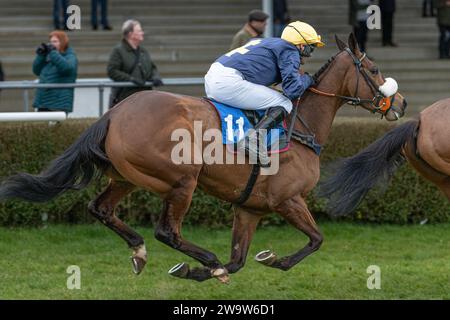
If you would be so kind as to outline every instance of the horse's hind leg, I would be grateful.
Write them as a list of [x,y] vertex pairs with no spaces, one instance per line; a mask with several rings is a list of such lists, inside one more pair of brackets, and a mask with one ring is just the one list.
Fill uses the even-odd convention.
[[407,145],[403,154],[407,159],[410,165],[422,176],[436,185],[442,192],[447,198],[450,202],[450,177],[448,174],[438,171],[423,159],[417,156],[415,146]]
[[133,249],[133,256],[131,257],[133,265],[133,271],[138,275],[143,269],[147,260],[147,255],[143,238],[141,236],[115,216],[114,212],[115,208],[121,199],[134,190],[135,186],[128,182],[122,181],[110,180],[109,184],[105,190],[95,200],[91,201],[88,207],[90,213],[106,226],[118,234],[123,239],[126,241],[129,247]]
[[275,211],[285,218],[288,222],[308,236],[310,240],[307,245],[292,255],[284,257],[278,259],[274,253],[268,250],[263,251],[256,255],[255,259],[259,262],[267,266],[281,269],[285,271],[291,268],[313,252],[319,249],[323,241],[323,237],[318,228],[304,200],[299,196],[298,196],[284,202],[275,208]]
[[225,265],[226,270],[230,273],[235,273],[243,267],[245,263],[248,251],[253,235],[258,224],[262,217],[262,216],[248,212],[243,209],[239,207],[235,207],[234,210],[233,232],[232,241],[230,262]]
[[227,281],[227,273],[218,259],[215,254],[193,244],[183,239],[181,235],[181,227],[184,216],[188,211],[197,182],[196,177],[190,176],[184,176],[175,184],[170,192],[165,198],[163,204],[163,208],[159,223],[155,231],[155,235],[156,239],[173,248],[197,260],[206,267],[200,268],[195,268],[190,270],[188,265],[184,263],[178,264],[169,271],[171,275],[183,278],[201,281],[209,279],[214,276],[223,281]]

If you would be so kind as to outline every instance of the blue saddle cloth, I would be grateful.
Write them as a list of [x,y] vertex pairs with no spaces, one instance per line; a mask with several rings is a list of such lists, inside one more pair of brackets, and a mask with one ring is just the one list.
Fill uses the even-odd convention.
[[[246,135],[248,130],[254,127],[242,109],[237,108],[209,99],[205,99],[214,106],[218,113],[221,120],[222,138],[223,144],[230,145],[237,143],[240,140]],[[289,144],[286,140],[287,134],[287,130],[284,122],[280,122],[274,129],[267,131],[266,144],[268,152],[283,152],[289,150]],[[265,110],[257,110],[258,116],[261,117],[265,114]],[[278,146],[274,144],[278,142]]]

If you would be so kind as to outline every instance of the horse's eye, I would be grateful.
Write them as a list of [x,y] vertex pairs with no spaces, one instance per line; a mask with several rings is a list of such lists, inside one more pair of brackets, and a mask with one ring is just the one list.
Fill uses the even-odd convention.
[[373,68],[371,70],[370,68],[370,72],[374,75],[377,75],[379,72],[378,68]]

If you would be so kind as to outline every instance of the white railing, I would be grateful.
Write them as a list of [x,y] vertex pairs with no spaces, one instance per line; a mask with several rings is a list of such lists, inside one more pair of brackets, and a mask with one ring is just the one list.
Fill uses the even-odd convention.
[[39,121],[55,121],[57,122],[66,120],[67,116],[65,112],[2,112],[0,115],[0,122],[16,122]]
[[[108,79],[79,79],[74,83],[48,84],[37,83],[39,82],[37,80],[11,81],[0,82],[0,89],[19,89],[23,90],[24,112],[30,112],[29,99],[29,90],[33,89],[44,88],[58,89],[67,88],[98,88],[98,115],[101,116],[104,112],[104,94],[105,88],[118,87],[136,87],[136,85],[130,82],[115,82]],[[165,86],[178,86],[201,85],[205,82],[203,78],[165,78],[163,81]],[[148,82],[144,85],[148,87],[152,86],[152,82]]]

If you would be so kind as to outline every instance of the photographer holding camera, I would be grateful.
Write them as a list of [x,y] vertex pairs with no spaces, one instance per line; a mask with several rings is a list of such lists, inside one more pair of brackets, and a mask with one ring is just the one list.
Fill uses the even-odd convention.
[[[49,36],[49,43],[42,43],[36,50],[36,57],[33,63],[33,73],[39,77],[39,83],[75,83],[77,75],[77,59],[75,53],[69,46],[69,40],[67,34],[62,31],[52,31]],[[63,111],[67,113],[72,112],[73,108],[73,88],[57,89],[50,89],[40,88],[37,89],[33,107],[38,109],[38,111]]]

